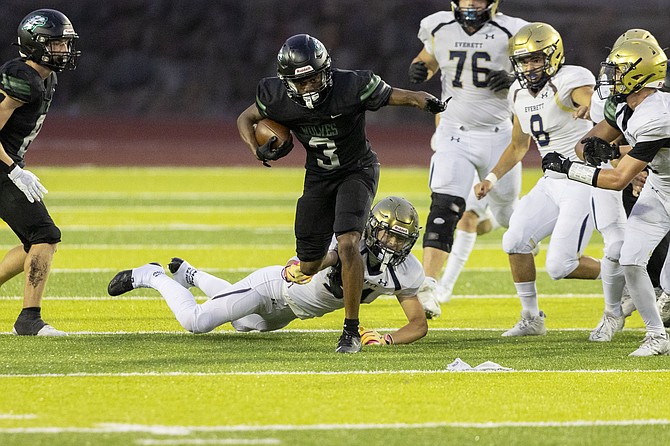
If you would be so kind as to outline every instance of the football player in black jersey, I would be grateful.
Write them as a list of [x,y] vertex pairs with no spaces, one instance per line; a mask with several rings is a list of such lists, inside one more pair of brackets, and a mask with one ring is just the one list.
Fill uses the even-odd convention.
[[254,124],[264,118],[269,118],[289,128],[305,148],[307,154],[303,194],[297,202],[295,225],[296,249],[300,262],[287,267],[287,280],[304,284],[312,275],[330,265],[325,264],[329,244],[333,234],[337,236],[339,257],[342,264],[345,314],[344,329],[336,351],[342,353],[357,353],[361,347],[358,331],[358,319],[363,281],[364,265],[359,250],[359,243],[377,187],[379,175],[379,162],[366,137],[365,126],[365,113],[389,105],[413,106],[435,114],[445,110],[446,104],[427,92],[394,89],[371,71],[333,69],[328,51],[319,40],[306,34],[299,34],[288,38],[277,55],[278,77],[263,78],[259,83],[255,102],[238,117],[237,123],[241,137],[255,156],[263,162],[275,160],[287,154],[291,147],[281,147],[274,151],[270,149],[273,139],[259,148],[254,133]]
[[20,273],[25,271],[25,282],[23,308],[14,325],[13,333],[19,335],[62,336],[67,334],[45,323],[41,317],[41,302],[54,254],[61,237],[60,231],[51,218],[42,200],[47,191],[33,173],[23,169],[25,152],[40,130],[50,105],[57,81],[56,72],[75,69],[78,52],[73,48],[77,36],[69,19],[59,11],[48,9],[41,9],[28,14],[20,23],[18,29],[18,42],[20,57],[9,61],[0,67],[0,216],[19,237],[21,244],[8,252],[0,263],[0,285]]

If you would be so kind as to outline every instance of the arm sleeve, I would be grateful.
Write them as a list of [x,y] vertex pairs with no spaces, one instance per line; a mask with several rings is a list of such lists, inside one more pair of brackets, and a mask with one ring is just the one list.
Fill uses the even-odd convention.
[[20,102],[29,103],[36,99],[39,93],[38,89],[33,86],[31,78],[26,71],[19,68],[11,64],[1,75],[0,80],[0,88],[4,93],[6,95]]
[[387,104],[393,89],[377,75],[369,71],[360,72],[362,88],[359,89],[359,97],[361,102],[366,110],[375,111]]

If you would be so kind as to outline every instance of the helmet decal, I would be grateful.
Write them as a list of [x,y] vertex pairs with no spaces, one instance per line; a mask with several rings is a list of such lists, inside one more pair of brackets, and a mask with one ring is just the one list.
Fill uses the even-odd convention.
[[31,17],[22,25],[21,29],[28,31],[32,33],[34,32],[36,28],[45,26],[44,25],[48,22],[48,18],[44,16],[38,15],[34,15],[36,16]]

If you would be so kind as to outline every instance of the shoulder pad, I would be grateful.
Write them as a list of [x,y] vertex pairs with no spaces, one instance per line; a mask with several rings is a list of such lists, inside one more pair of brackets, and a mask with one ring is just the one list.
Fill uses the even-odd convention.
[[44,85],[38,73],[18,58],[5,64],[0,71],[0,87],[6,95],[16,100],[26,103],[30,103],[41,96],[44,89]]

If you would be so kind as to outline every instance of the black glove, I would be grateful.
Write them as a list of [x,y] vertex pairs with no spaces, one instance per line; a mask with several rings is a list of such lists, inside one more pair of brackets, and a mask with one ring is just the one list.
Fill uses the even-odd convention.
[[486,76],[485,80],[488,87],[495,92],[507,89],[511,86],[515,79],[515,76],[503,70],[499,70],[497,71],[489,71]]
[[289,154],[294,146],[291,137],[275,150],[272,146],[277,139],[277,136],[272,136],[266,143],[256,149],[256,157],[267,167],[271,167],[266,161],[275,161]]
[[619,146],[616,144],[610,144],[598,137],[592,136],[579,141],[584,145],[583,152],[584,158],[587,163],[593,166],[598,166],[602,163],[614,159],[618,159],[620,156]]
[[442,101],[434,97],[429,97],[426,101],[425,105],[423,110],[434,114],[437,114],[445,110],[449,101],[451,97],[446,100],[447,101]]
[[542,162],[542,170],[544,171],[548,170],[560,173],[567,175],[572,164],[572,161],[557,152],[551,152],[543,157]]
[[428,74],[428,70],[424,62],[420,61],[421,62],[416,62],[410,65],[409,72],[409,79],[410,83],[415,84],[421,83],[427,80]]

